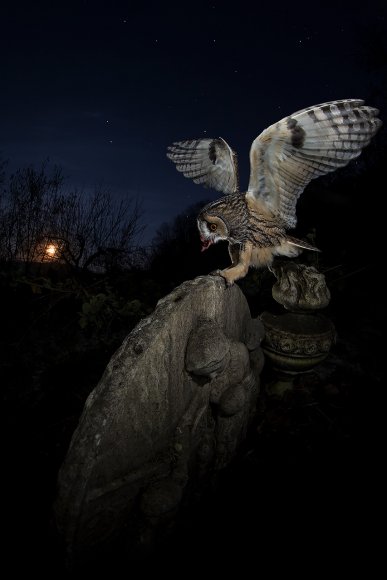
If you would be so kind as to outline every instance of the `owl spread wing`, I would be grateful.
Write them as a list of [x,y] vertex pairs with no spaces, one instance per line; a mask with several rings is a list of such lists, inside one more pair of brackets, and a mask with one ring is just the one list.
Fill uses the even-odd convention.
[[222,138],[213,139],[207,138],[202,139],[188,140],[174,143],[168,147],[168,151],[167,155],[176,165],[177,170],[183,173],[184,176],[193,179],[194,182],[227,194],[230,194],[239,191],[237,158],[235,153]]
[[280,216],[289,228],[296,226],[296,203],[300,195],[311,180],[344,166],[360,155],[363,148],[368,145],[383,122],[377,118],[378,110],[364,105],[363,100],[349,99],[329,102],[303,109],[283,119],[266,129],[253,141],[250,151],[250,178],[247,197],[262,203],[271,211]]

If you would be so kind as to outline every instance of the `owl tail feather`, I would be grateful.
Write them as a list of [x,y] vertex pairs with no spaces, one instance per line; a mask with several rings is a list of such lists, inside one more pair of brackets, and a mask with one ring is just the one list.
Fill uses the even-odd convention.
[[301,248],[319,252],[321,252],[321,250],[320,250],[314,246],[303,240],[300,240],[296,238],[289,236],[287,236],[286,241],[290,244]]

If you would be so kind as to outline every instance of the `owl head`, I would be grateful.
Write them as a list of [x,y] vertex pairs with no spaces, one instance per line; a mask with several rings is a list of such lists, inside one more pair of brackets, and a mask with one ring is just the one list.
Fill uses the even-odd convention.
[[206,250],[211,244],[216,243],[221,240],[227,240],[229,237],[229,228],[225,221],[218,216],[212,215],[203,210],[199,215],[197,219],[198,228],[200,233],[200,237],[202,244],[202,251]]

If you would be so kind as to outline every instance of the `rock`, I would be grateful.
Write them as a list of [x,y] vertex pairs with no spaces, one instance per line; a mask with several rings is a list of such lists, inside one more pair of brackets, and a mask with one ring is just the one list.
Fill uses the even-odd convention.
[[[194,489],[195,480],[230,460],[245,432],[247,422],[252,417],[259,385],[259,374],[255,361],[261,331],[260,324],[252,321],[245,297],[237,284],[227,289],[221,277],[205,276],[184,283],[159,302],[154,312],[137,325],[112,357],[99,383],[87,400],[58,479],[58,493],[55,509],[58,528],[73,559],[92,549],[97,549],[106,540],[128,529],[141,513],[153,520],[174,509],[184,493],[184,486]],[[230,417],[218,417],[211,406],[210,394],[219,379],[219,399],[223,391],[237,387],[221,404],[226,413],[237,413]],[[246,342],[255,347],[251,365]],[[245,385],[243,396],[238,390],[241,383]]]

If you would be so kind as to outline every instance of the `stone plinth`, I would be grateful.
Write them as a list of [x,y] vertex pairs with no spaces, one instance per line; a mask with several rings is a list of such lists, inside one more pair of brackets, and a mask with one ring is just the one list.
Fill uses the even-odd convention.
[[318,311],[329,304],[330,294],[325,282],[325,277],[313,267],[287,262],[283,262],[272,268],[277,280],[272,289],[273,298],[285,308],[287,312],[280,314],[265,312],[260,316],[265,328],[265,339],[262,345],[265,355],[276,375],[276,379],[268,387],[268,391],[272,394],[280,395],[293,387],[294,378],[298,374],[310,371],[327,357],[335,337],[335,330],[331,321]]

